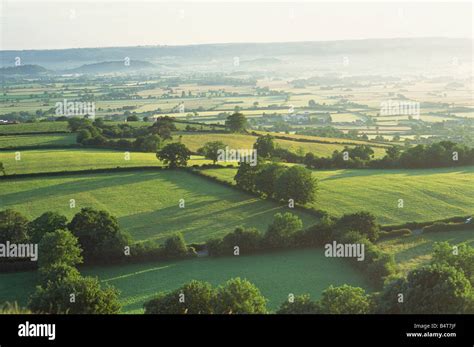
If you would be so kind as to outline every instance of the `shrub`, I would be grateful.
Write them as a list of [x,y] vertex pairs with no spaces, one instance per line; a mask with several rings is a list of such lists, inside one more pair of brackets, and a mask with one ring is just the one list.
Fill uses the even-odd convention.
[[379,226],[376,222],[376,217],[372,214],[368,212],[362,211],[351,214],[345,214],[340,218],[338,222],[338,226],[342,232],[350,230],[358,232],[363,235],[367,236],[368,239],[373,242],[377,240],[379,232]]
[[10,209],[6,209],[8,210],[0,211],[0,243],[5,243],[8,241],[12,243],[22,243],[28,240],[28,220],[20,213]]
[[277,213],[274,217],[274,221],[269,226],[264,236],[264,240],[263,241],[266,247],[271,248],[280,248],[289,247],[293,246],[294,242],[294,236],[297,231],[301,230],[303,226],[302,222],[299,217],[290,213],[280,214],[282,213]]
[[216,294],[215,291],[209,283],[193,280],[174,291],[170,293],[161,292],[154,298],[144,304],[145,314],[209,314],[213,313],[213,303]]
[[261,314],[267,312],[266,305],[266,300],[262,295],[257,287],[248,281],[239,278],[235,278],[230,280],[224,285],[218,288],[216,298],[214,312],[218,314]]
[[74,266],[78,264],[82,263],[81,249],[79,247],[77,238],[72,235],[69,231],[61,230],[56,230],[58,231],[50,232],[43,236],[38,246],[38,253],[39,251],[38,262],[40,267],[47,267],[60,262],[70,266]]
[[44,213],[33,221],[29,223],[28,228],[28,232],[30,236],[30,242],[35,243],[39,243],[44,235],[49,232],[53,232],[59,230],[66,230],[67,221],[66,217],[55,212],[48,211]]
[[305,294],[306,295],[295,296],[292,302],[288,301],[288,300],[282,303],[276,313],[279,314],[313,314],[317,313],[317,304],[311,300],[309,295]]
[[323,291],[321,299],[317,302],[318,308],[318,313],[327,314],[365,314],[369,313],[372,306],[370,298],[362,288],[345,285],[338,287],[333,287],[332,285],[324,291]]
[[164,245],[164,255],[170,258],[179,258],[184,257],[188,255],[188,249],[183,236],[181,233],[176,233],[176,234],[169,238],[165,240]]

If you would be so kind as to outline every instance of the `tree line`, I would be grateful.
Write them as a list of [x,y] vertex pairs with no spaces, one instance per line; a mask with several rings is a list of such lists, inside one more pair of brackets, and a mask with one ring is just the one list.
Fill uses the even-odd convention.
[[463,166],[474,165],[474,149],[466,146],[449,141],[443,141],[426,145],[422,144],[412,147],[403,149],[401,146],[393,146],[386,149],[386,155],[380,159],[374,159],[374,150],[369,146],[365,145],[357,146],[350,148],[346,146],[342,151],[334,151],[331,157],[326,158],[318,157],[311,153],[306,154],[302,161],[308,168],[315,169],[367,168],[382,169],[394,169],[398,168],[407,169],[414,169]]

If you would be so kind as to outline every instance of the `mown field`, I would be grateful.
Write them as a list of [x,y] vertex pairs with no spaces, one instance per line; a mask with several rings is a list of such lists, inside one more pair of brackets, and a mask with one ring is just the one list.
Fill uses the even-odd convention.
[[385,240],[378,243],[381,249],[387,252],[394,254],[396,261],[399,265],[401,272],[405,273],[415,268],[428,263],[431,259],[433,243],[446,241],[453,245],[465,242],[474,247],[474,227],[472,230],[452,231],[446,232],[428,233],[417,235],[408,236]]
[[[126,265],[110,267],[99,267],[82,271],[84,275],[98,276],[104,285],[109,284],[119,289],[124,313],[143,313],[143,303],[153,297],[156,292],[172,290],[193,279],[207,281],[216,286],[224,283],[232,277],[246,278],[257,286],[268,300],[268,307],[272,310],[276,310],[283,301],[287,300],[290,293],[297,295],[305,293],[309,293],[313,299],[318,298],[323,290],[332,284],[336,286],[346,284],[362,287],[370,291],[370,287],[361,274],[352,268],[348,262],[342,259],[325,257],[323,249],[312,249],[272,253],[259,255],[217,258],[198,258],[189,260]],[[33,290],[36,279],[35,272],[25,272],[12,274],[0,274],[0,300],[19,301],[20,304],[26,304],[26,299]]]
[[39,134],[37,135],[12,135],[0,136],[0,148],[13,148],[25,146],[60,146],[71,145],[76,143],[76,134]]
[[[17,152],[16,150],[0,152],[0,162],[3,162],[7,175],[16,174],[24,174],[42,172],[50,172],[67,171],[84,170],[108,168],[117,168],[145,166],[164,166],[157,158],[155,153],[130,152],[129,160],[126,160],[126,152],[118,150],[86,149],[46,149],[44,150],[23,150],[18,152],[20,155],[20,160],[16,160]],[[192,156],[187,165],[211,163],[212,162],[199,156]]]
[[[469,214],[473,212],[474,200],[474,167],[425,169],[415,170],[335,170],[313,171],[313,175],[319,180],[319,190],[317,200],[311,207],[325,210],[336,216],[361,210],[366,210],[374,213],[381,224],[397,224],[412,221],[428,221]],[[204,170],[204,173],[231,182],[237,169],[225,168]],[[403,199],[403,208],[398,208],[399,199]]]
[[[160,241],[175,232],[182,232],[187,242],[203,242],[214,236],[222,236],[233,231],[239,224],[264,231],[271,222],[275,213],[288,210],[271,201],[265,201],[230,188],[182,171],[134,171],[118,173],[74,175],[52,177],[26,178],[0,181],[0,210],[8,208],[17,210],[31,219],[48,210],[57,211],[71,217],[83,207],[91,207],[106,210],[118,218],[119,224],[137,240],[155,239]],[[306,213],[296,212],[307,226],[315,222],[316,218]],[[76,209],[69,208],[69,199],[76,199]],[[185,208],[178,208],[180,198],[185,200]]]

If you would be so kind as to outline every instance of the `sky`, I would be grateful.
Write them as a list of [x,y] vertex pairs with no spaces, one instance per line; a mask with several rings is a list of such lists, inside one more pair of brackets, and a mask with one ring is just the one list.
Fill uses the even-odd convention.
[[50,1],[0,0],[0,50],[42,49],[152,45],[180,45],[214,43],[318,41],[406,37],[457,37],[472,38],[473,18],[473,6],[471,2],[356,2],[282,2],[217,1],[210,2],[194,1],[190,2],[136,1],[91,0],[73,1]]

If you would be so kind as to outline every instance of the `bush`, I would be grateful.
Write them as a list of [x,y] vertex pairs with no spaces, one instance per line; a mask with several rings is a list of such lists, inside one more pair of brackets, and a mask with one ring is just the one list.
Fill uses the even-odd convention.
[[188,248],[185,242],[183,235],[181,233],[177,233],[164,241],[164,255],[169,258],[180,258],[185,257],[189,255]]
[[248,229],[246,230],[241,227],[237,227],[233,232],[226,235],[223,239],[221,245],[221,249],[220,254],[226,255],[230,255],[234,254],[234,247],[239,247],[239,254],[248,254],[252,253],[256,251],[260,248],[262,237],[260,233],[255,229]]
[[81,249],[79,247],[77,238],[72,235],[69,231],[61,230],[56,230],[58,231],[50,232],[43,236],[38,246],[38,253],[39,251],[38,262],[40,267],[47,267],[60,262],[70,266],[74,266],[78,264],[82,263]]
[[372,306],[370,298],[362,288],[345,285],[338,287],[333,287],[332,285],[324,291],[323,291],[321,299],[317,302],[318,308],[318,313],[325,314],[366,314],[370,312]]
[[303,226],[302,222],[299,217],[290,213],[280,214],[282,213],[277,213],[274,217],[274,221],[269,226],[264,236],[264,240],[263,240],[265,247],[272,248],[281,248],[290,247],[294,245],[294,238],[297,231],[301,230]]
[[48,212],[50,211],[44,213],[33,221],[29,223],[28,227],[28,231],[30,238],[30,242],[35,243],[39,243],[44,235],[49,232],[53,232],[59,230],[66,230],[67,224],[67,219],[66,217],[55,212]]
[[8,210],[0,211],[0,243],[4,244],[8,241],[11,243],[25,243],[28,239],[28,220],[20,213],[10,209],[6,209]]
[[124,247],[132,242],[128,234],[120,230],[117,219],[105,211],[98,211],[91,208],[83,208],[80,212],[76,214],[68,225],[69,230],[77,237],[82,248],[86,263],[98,259],[116,258],[124,255]]
[[379,234],[379,240],[386,239],[390,238],[395,237],[407,236],[412,234],[412,231],[409,229],[405,228],[403,229],[397,229],[389,231],[380,231]]
[[402,313],[431,314],[445,314],[468,313],[474,313],[474,311],[470,311],[473,307],[473,298],[472,286],[462,271],[458,270],[451,266],[435,264],[416,269],[410,272],[407,277],[407,281],[403,293],[406,300],[402,306]]
[[266,305],[266,300],[262,295],[257,287],[248,281],[237,278],[229,280],[224,286],[219,287],[217,291],[214,312],[218,314],[262,314],[267,312]]
[[294,241],[295,245],[301,247],[318,247],[323,245],[333,240],[336,232],[335,227],[334,221],[327,217],[323,217],[318,223],[307,228],[299,231],[295,234]]
[[30,301],[28,307],[33,313],[62,314],[117,314],[120,310],[120,304],[118,298],[119,293],[116,289],[109,287],[102,289],[97,278],[85,277],[76,274],[67,278],[53,282],[49,281],[46,285],[37,286],[35,293],[30,297]]
[[311,300],[309,295],[305,294],[306,295],[295,296],[293,302],[287,301],[283,302],[280,306],[276,313],[279,314],[313,314],[317,313],[317,307],[316,303]]
[[349,214],[344,214],[339,220],[337,225],[342,232],[351,230],[358,232],[363,235],[367,236],[368,239],[373,242],[376,241],[379,235],[379,226],[376,222],[376,217],[372,214],[368,212],[362,211],[357,213]]
[[213,306],[216,294],[215,291],[209,283],[193,280],[174,291],[170,293],[161,292],[154,298],[144,304],[145,314],[209,314],[213,313]]
[[469,230],[473,228],[473,224],[469,223],[452,223],[438,222],[434,224],[423,228],[423,232],[426,233],[450,231]]
[[288,202],[292,198],[294,202],[304,204],[314,201],[317,188],[317,180],[312,175],[311,171],[301,166],[294,166],[284,170],[278,174],[274,185],[276,199]]
[[58,262],[49,266],[41,268],[39,271],[40,283],[45,286],[50,282],[58,282],[67,280],[69,278],[75,278],[81,275],[75,267],[62,262]]

